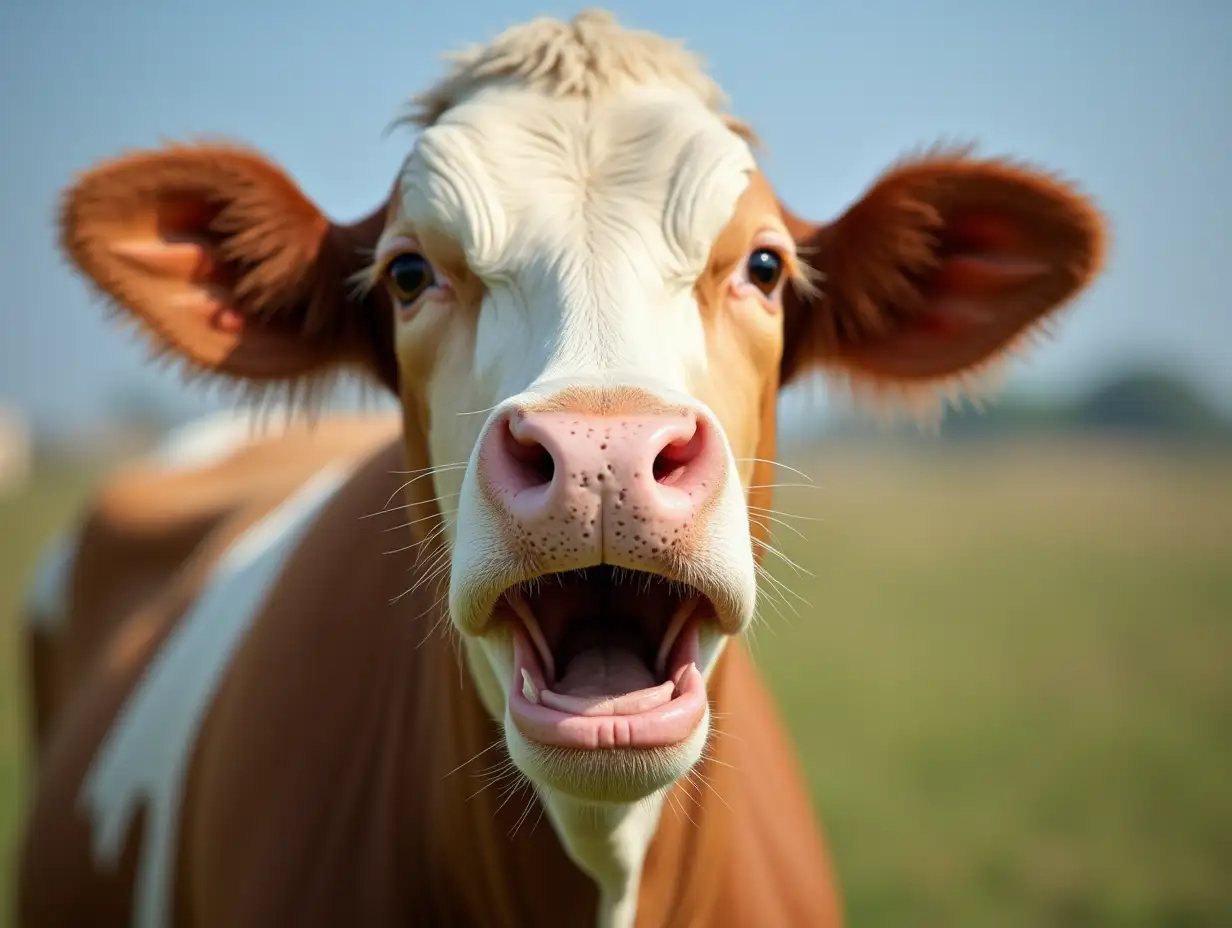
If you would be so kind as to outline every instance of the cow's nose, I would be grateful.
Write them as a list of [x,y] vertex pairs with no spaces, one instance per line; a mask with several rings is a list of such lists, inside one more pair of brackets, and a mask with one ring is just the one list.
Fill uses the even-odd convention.
[[649,568],[672,549],[687,548],[707,506],[722,484],[726,462],[722,442],[708,418],[691,411],[650,415],[604,416],[512,410],[487,431],[481,451],[481,469],[487,489],[512,520],[518,546],[526,546],[545,569],[569,569],[602,561],[633,568]]

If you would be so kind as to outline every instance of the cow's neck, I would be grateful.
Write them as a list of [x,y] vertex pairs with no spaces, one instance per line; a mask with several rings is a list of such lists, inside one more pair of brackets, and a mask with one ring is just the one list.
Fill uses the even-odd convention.
[[570,858],[594,880],[599,889],[598,928],[633,928],[636,919],[639,893],[646,857],[659,825],[660,817],[667,794],[665,790],[638,804],[617,804],[601,805],[573,799],[559,794],[539,797]]
[[[574,800],[556,793],[539,794],[538,801],[562,852],[576,867],[571,874],[558,873],[551,878],[565,883],[584,874],[598,891],[596,924],[603,928],[632,928],[636,924],[676,925],[703,923],[723,878],[726,842],[730,827],[729,785],[734,769],[727,760],[728,746],[722,727],[733,709],[727,670],[729,654],[722,654],[708,684],[715,726],[705,757],[687,781],[637,804],[597,804]],[[458,703],[471,710],[460,730],[496,732],[493,717],[500,711],[499,695],[489,692],[482,675],[466,673],[465,689],[474,695]],[[524,868],[525,853],[514,848],[494,819],[473,815],[468,821],[481,832],[477,840],[509,857],[502,866],[511,868],[515,856]],[[458,752],[457,764],[488,746],[472,736]],[[557,924],[573,924],[567,916],[559,915]]]
[[[566,854],[580,870],[592,879],[599,891],[597,925],[601,928],[633,928],[637,913],[639,892],[645,860],[658,829],[661,813],[669,791],[664,790],[639,803],[596,803],[573,798],[564,794],[536,789],[538,799]],[[503,700],[497,683],[477,645],[469,642],[465,650],[477,694],[490,720],[503,714]]]
[[[517,793],[499,730],[471,673],[462,666],[449,636],[433,635],[418,652],[413,701],[433,708],[420,714],[435,728],[430,736],[406,744],[410,801],[416,817],[429,813],[440,825],[429,834],[449,834],[448,845],[417,848],[447,870],[444,880],[462,894],[473,924],[554,924],[562,926],[705,925],[726,876],[736,767],[731,762],[724,728],[741,699],[729,688],[732,647],[720,659],[709,684],[716,728],[704,759],[691,777],[655,802],[629,808],[603,809],[534,796],[528,788]],[[408,832],[422,832],[408,821]]]
[[[548,860],[528,864],[525,853],[515,853],[498,811],[485,815],[471,797],[451,791],[451,805],[457,804],[458,825],[469,830],[467,846],[497,849],[485,891],[501,896],[517,890],[513,883],[534,871],[558,892],[568,885],[572,891],[559,894],[581,901],[575,877],[586,874],[597,889],[598,928],[634,928],[635,924],[690,924],[706,917],[725,875],[724,866],[731,810],[723,796],[730,775],[721,720],[729,716],[724,656],[720,657],[709,683],[712,718],[718,720],[706,756],[687,783],[678,784],[637,804],[594,804],[550,792],[537,798],[564,852],[581,873],[542,872],[557,867]],[[452,701],[455,737],[447,764],[466,765],[492,747],[493,719],[504,702],[467,671]],[[771,385],[765,398],[757,456],[762,462],[773,460],[776,385]],[[413,472],[428,465],[428,449],[408,416],[407,465]],[[770,465],[758,463],[753,471],[751,503],[770,507]],[[425,481],[418,481],[407,501],[421,510],[435,505]],[[752,520],[754,538],[766,536],[764,519]],[[436,520],[419,521],[417,534],[427,534]],[[559,909],[558,922],[567,923],[569,918]],[[762,546],[754,554],[760,563]]]

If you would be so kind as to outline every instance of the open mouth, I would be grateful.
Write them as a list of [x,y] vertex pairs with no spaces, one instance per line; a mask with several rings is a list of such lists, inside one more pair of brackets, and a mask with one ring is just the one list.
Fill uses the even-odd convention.
[[652,574],[605,566],[549,575],[506,591],[498,608],[512,624],[514,635],[514,673],[509,696],[510,714],[524,736],[541,744],[580,749],[665,747],[681,743],[693,733],[706,711],[706,687],[698,666],[700,624],[715,614],[709,599],[693,588]]

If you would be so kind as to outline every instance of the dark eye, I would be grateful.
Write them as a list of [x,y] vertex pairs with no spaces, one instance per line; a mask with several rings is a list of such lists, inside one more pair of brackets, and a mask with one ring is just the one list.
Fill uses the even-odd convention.
[[772,294],[781,279],[784,269],[784,262],[782,257],[773,250],[765,248],[755,250],[749,257],[747,264],[747,272],[749,281],[763,293],[768,296]]
[[430,287],[435,283],[435,275],[430,263],[421,255],[406,253],[394,258],[386,267],[386,275],[398,300],[405,305],[412,303],[416,300]]

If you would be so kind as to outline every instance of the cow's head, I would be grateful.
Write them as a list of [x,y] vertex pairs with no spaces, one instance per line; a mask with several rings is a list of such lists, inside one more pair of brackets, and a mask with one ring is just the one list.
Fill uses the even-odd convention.
[[537,786],[592,800],[637,801],[685,775],[701,756],[710,728],[706,683],[727,640],[753,622],[775,398],[780,386],[810,369],[828,370],[880,395],[910,399],[956,382],[997,360],[1089,281],[1101,262],[1102,223],[1088,202],[1060,181],[1021,165],[933,151],[894,166],[837,220],[815,226],[786,212],[756,164],[747,129],[722,112],[719,92],[681,47],[586,13],[570,23],[534,21],[461,58],[446,80],[416,101],[418,135],[385,205],[356,225],[333,224],[275,166],[250,151],[227,145],[183,145],[119,158],[80,177],[63,204],[63,244],[75,262],[165,349],[206,371],[250,383],[298,383],[344,366],[364,368],[401,397],[410,467],[433,468],[408,482],[413,526],[441,525],[435,562],[448,584],[448,608],[485,706],[500,720],[514,762]]

